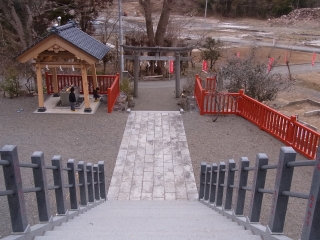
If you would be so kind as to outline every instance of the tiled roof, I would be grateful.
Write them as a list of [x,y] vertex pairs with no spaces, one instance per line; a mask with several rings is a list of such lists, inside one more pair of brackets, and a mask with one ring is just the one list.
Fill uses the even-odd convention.
[[56,34],[62,38],[86,52],[99,60],[101,60],[110,49],[109,47],[103,44],[78,28],[76,26],[75,22],[71,21],[68,24],[57,27],[52,27],[50,31],[52,35],[53,34]]
[[98,60],[100,60],[110,51],[110,47],[105,45],[89,35],[77,27],[75,21],[70,21],[66,24],[61,26],[55,26],[50,29],[50,33],[39,41],[38,41],[20,53],[19,52],[18,56],[25,52],[50,36],[54,34],[57,35],[65,40],[70,43],[84,51]]

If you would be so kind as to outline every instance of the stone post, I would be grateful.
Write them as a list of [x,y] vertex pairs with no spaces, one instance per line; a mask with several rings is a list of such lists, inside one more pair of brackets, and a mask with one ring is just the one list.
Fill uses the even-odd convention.
[[133,95],[134,97],[138,97],[138,88],[139,72],[139,52],[135,52],[134,55],[134,91]]
[[180,96],[180,54],[181,53],[177,52],[175,54],[175,75],[176,81],[175,88],[176,98],[179,98]]

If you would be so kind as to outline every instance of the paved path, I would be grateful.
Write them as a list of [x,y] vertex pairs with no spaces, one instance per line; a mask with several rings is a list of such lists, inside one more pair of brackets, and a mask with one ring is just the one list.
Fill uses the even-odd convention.
[[174,200],[181,199],[196,200],[198,195],[191,160],[186,137],[184,129],[182,117],[179,112],[174,111],[168,112],[148,112],[144,111],[140,112],[136,111],[129,114],[127,122],[112,178],[108,194],[108,200]]

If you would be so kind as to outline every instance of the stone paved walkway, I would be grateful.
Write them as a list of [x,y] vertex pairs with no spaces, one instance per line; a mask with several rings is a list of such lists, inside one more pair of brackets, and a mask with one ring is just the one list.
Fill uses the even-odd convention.
[[117,159],[108,193],[108,200],[177,200],[181,199],[196,200],[198,195],[191,160],[181,114],[178,112],[145,112],[133,111],[129,115]]

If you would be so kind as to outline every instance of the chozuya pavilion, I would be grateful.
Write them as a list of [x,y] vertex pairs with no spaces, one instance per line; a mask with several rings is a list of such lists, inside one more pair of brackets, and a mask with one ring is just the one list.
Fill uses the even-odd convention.
[[35,62],[37,80],[38,100],[38,112],[45,112],[46,108],[44,104],[42,73],[41,69],[48,68],[52,71],[54,95],[58,95],[58,85],[56,68],[81,68],[82,84],[81,88],[83,92],[85,105],[84,112],[91,112],[92,110],[90,106],[87,73],[88,68],[91,68],[93,80],[93,88],[97,88],[97,80],[95,63],[96,63],[100,60],[109,52],[110,48],[87,34],[77,27],[75,22],[70,21],[65,25],[59,26],[55,26],[50,29],[50,33],[20,53],[16,58],[19,62],[24,63],[31,60]]

